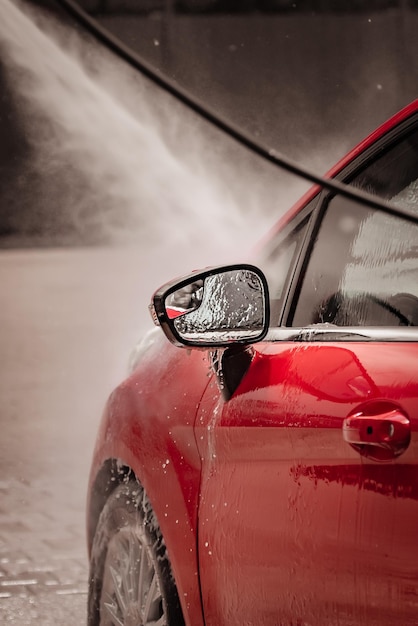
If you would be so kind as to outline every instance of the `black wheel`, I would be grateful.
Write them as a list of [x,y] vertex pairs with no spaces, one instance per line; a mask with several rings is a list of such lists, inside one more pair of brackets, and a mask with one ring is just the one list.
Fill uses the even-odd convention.
[[163,539],[154,514],[144,491],[138,483],[132,481],[118,486],[109,498],[101,513],[93,543],[90,567],[88,610],[88,626],[183,626],[184,622],[175,584]]

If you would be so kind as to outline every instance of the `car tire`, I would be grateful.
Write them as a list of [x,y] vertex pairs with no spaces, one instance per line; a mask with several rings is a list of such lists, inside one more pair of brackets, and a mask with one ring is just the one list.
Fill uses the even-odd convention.
[[88,626],[131,626],[152,624],[156,626],[183,626],[184,622],[177,591],[168,558],[165,544],[149,501],[141,485],[134,480],[118,486],[109,497],[101,513],[92,545],[90,568],[88,610]]

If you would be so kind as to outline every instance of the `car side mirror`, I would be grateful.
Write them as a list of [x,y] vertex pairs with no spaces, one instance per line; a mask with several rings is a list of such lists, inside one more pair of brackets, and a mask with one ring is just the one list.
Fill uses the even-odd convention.
[[154,294],[150,308],[151,313],[155,323],[160,325],[170,341],[179,346],[208,348],[225,347],[235,343],[248,344],[260,341],[266,335],[269,324],[269,301],[267,281],[263,273],[257,267],[245,264],[216,267],[200,272],[195,272],[181,279],[165,284]]

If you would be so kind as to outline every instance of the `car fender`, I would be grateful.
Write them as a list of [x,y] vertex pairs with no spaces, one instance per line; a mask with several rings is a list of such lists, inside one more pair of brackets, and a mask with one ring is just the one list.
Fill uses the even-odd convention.
[[119,465],[130,468],[147,493],[166,544],[186,622],[195,626],[203,623],[199,583],[197,545],[197,519],[201,474],[201,462],[195,438],[194,426],[198,405],[210,379],[211,369],[206,351],[180,349],[170,345],[161,332],[159,338],[155,335],[129,378],[116,388],[108,400],[101,423],[90,476],[88,510],[94,510],[93,496],[96,480],[103,466],[111,459],[117,461]]

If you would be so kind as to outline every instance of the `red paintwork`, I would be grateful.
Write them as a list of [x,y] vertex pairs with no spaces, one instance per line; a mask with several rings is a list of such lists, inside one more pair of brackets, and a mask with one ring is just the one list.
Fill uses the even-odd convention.
[[201,465],[194,434],[194,423],[199,401],[209,381],[209,367],[206,352],[181,350],[171,345],[162,333],[157,342],[145,353],[133,375],[120,385],[113,393],[108,402],[99,431],[90,478],[90,498],[94,480],[103,463],[109,458],[118,459],[131,468],[147,492],[167,546],[184,612],[189,625],[203,626],[203,621],[198,580],[197,541],[197,512],[200,483]]
[[[415,344],[353,343],[263,343],[255,345],[252,365],[229,402],[222,400],[205,351],[177,349],[162,335],[143,355],[135,372],[115,390],[107,404],[96,445],[89,484],[89,510],[96,477],[107,459],[117,459],[131,468],[148,493],[168,549],[187,626],[281,625],[359,625],[418,624],[418,543],[415,536],[418,517],[418,436],[418,352]],[[411,439],[405,452],[382,463],[363,456],[343,438],[343,422],[354,415],[384,415],[393,411],[409,420]],[[418,109],[417,100],[365,140],[329,173],[333,176],[382,135]],[[318,191],[314,187],[273,229],[270,236],[285,225]]]
[[[199,538],[201,578],[207,626],[253,623],[259,626],[275,624],[306,624],[320,626],[327,624],[416,624],[418,589],[411,585],[411,576],[417,575],[418,547],[415,537],[418,509],[418,443],[414,438],[403,456],[384,465],[367,462],[344,441],[342,427],[344,419],[353,412],[396,409],[410,417],[412,434],[418,431],[418,379],[411,383],[411,373],[418,369],[418,352],[415,344],[374,344],[372,350],[368,344],[265,344],[256,346],[253,364],[237,391],[228,403],[219,400],[213,387],[207,389],[200,408],[197,425],[198,441],[203,462]],[[341,617],[350,605],[355,608],[349,622]]]

